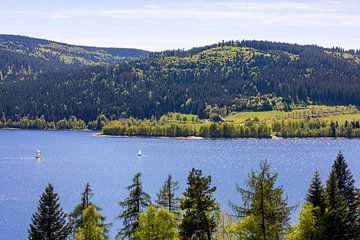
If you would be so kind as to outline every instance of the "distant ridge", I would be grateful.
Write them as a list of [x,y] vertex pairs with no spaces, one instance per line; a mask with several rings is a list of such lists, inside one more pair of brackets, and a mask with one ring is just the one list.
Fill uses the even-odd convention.
[[346,105],[351,104],[360,106],[360,51],[337,48],[325,48],[313,45],[303,45],[262,41],[231,41],[185,50],[173,50],[158,52],[149,52],[138,50],[142,54],[126,58],[124,53],[121,57],[111,50],[104,48],[92,48],[61,44],[45,40],[3,35],[0,39],[0,114],[9,119],[18,119],[22,116],[39,117],[43,115],[47,120],[54,121],[72,116],[88,121],[96,119],[99,115],[104,114],[111,119],[127,117],[147,118],[153,116],[158,117],[169,112],[192,113],[204,118],[210,113],[249,110],[261,111],[276,109],[288,110],[294,105],[318,104],[337,105]]

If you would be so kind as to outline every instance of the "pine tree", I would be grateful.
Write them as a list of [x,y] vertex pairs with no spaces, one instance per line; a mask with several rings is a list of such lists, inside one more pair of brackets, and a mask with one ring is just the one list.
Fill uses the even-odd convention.
[[105,221],[105,217],[104,217],[100,214],[96,212],[96,206],[95,206],[91,204],[84,210],[82,218],[82,224],[78,230],[75,235],[75,240],[103,240],[107,239],[106,234],[107,230],[104,224],[102,223]]
[[315,171],[314,175],[309,188],[308,191],[308,193],[306,197],[306,202],[313,205],[313,207],[319,207],[319,208],[324,210],[325,207],[324,190],[320,177],[320,175],[319,171]]
[[349,233],[346,233],[348,227],[346,222],[347,215],[348,215],[346,207],[346,201],[339,191],[339,187],[337,174],[334,168],[332,170],[326,184],[325,198],[326,208],[327,209],[326,216],[326,225],[325,233],[326,239],[331,240],[343,239],[347,239],[346,235]]
[[[316,221],[316,226],[314,226],[314,231],[312,235],[316,240],[326,239],[325,233],[326,225],[326,208],[324,188],[321,181],[319,172],[315,171],[313,178],[310,185],[306,199],[307,204],[303,206],[304,213],[303,220],[299,219],[301,223],[301,221],[306,222],[310,217],[307,211],[308,209],[312,209],[313,213],[312,218],[313,216],[315,223]],[[303,224],[299,226],[305,226],[306,224],[302,223]],[[304,232],[303,228],[302,229]]]
[[[87,183],[85,187],[85,191],[81,193],[81,201],[69,215],[71,227],[72,227],[72,231],[73,233],[77,232],[79,228],[83,226],[83,214],[86,208],[90,206],[90,205],[94,205],[95,206],[93,202],[91,202],[91,198],[94,196],[93,192],[89,183]],[[97,206],[95,210],[100,210]]]
[[178,183],[178,182],[173,180],[171,175],[168,175],[168,177],[159,193],[157,195],[157,200],[156,202],[159,207],[163,207],[168,209],[170,212],[174,212],[178,210],[179,208],[179,203],[180,199],[179,198],[175,196],[175,191],[179,190]]
[[133,183],[127,187],[130,193],[128,198],[121,202],[119,202],[120,207],[124,208],[124,211],[117,217],[123,220],[123,227],[118,233],[116,237],[122,239],[135,239],[135,231],[138,225],[138,218],[140,214],[144,212],[144,210],[147,206],[151,204],[150,197],[147,193],[144,192],[141,180],[141,173],[136,173],[133,179]]
[[284,188],[275,186],[278,174],[270,172],[270,164],[265,160],[260,165],[260,171],[258,172],[251,171],[251,172],[247,181],[247,189],[241,188],[237,185],[237,190],[241,195],[244,205],[242,206],[238,206],[232,203],[231,204],[233,208],[239,217],[242,218],[249,216],[254,216],[261,229],[261,239],[265,240],[280,239],[285,233],[289,225],[289,217],[292,207],[287,206],[286,199],[282,198]]
[[342,153],[340,151],[334,163],[332,168],[336,173],[339,194],[342,196],[346,206],[345,210],[346,212],[345,218],[346,228],[344,234],[344,239],[354,239],[360,234],[359,227],[358,223],[356,222],[360,214],[357,210],[357,205],[356,194],[357,194],[355,186],[355,182],[346,162]]
[[40,198],[39,205],[36,212],[33,214],[31,223],[28,231],[29,235],[29,239],[34,240],[58,240],[67,239],[70,232],[70,228],[68,223],[66,221],[66,217],[61,207],[60,207],[58,194],[54,192],[53,186],[49,184]]
[[211,183],[211,176],[206,177],[202,176],[202,171],[193,168],[189,174],[187,181],[188,188],[185,190],[184,197],[180,205],[181,210],[184,211],[183,219],[180,225],[180,234],[183,239],[211,239],[212,234],[216,228],[216,223],[215,216],[218,209],[217,205],[213,196],[216,189],[215,187],[210,187]]

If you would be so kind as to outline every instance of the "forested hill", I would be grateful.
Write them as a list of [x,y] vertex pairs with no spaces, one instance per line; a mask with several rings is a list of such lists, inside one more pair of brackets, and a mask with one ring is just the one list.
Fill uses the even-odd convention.
[[345,51],[339,48],[329,49],[319,47],[259,41],[244,41],[238,42],[230,41],[200,48],[196,48],[186,51],[179,50],[153,53],[146,57],[127,61],[111,66],[102,66],[64,71],[60,73],[47,73],[35,80],[25,81],[2,81],[0,85],[0,112],[8,118],[17,119],[22,116],[43,116],[48,120],[56,120],[73,115],[86,121],[93,120],[103,113],[110,118],[116,118],[132,116],[141,118],[161,115],[168,112],[194,113],[205,117],[209,111],[220,108],[224,111],[286,109],[294,103],[351,104],[360,105],[360,51]]
[[79,46],[71,45],[47,40],[21,36],[0,34],[0,80],[20,80],[30,78],[35,78],[42,73],[50,71],[53,72],[89,66],[119,63],[125,59],[143,57],[148,53],[143,50],[127,48],[103,48]]

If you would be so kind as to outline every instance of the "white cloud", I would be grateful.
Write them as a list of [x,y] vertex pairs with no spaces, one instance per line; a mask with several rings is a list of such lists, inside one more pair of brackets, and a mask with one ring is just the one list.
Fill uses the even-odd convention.
[[[360,21],[360,3],[352,0],[334,1],[330,0],[308,1],[263,1],[245,0],[247,1],[227,2],[198,2],[172,3],[160,5],[146,5],[137,8],[101,9],[67,10],[59,10],[35,11],[31,10],[27,11],[12,11],[11,14],[19,14],[35,18],[65,19],[70,18],[81,18],[85,17],[106,18],[145,19],[184,19],[207,20],[211,21],[218,20],[222,20],[248,22],[269,25],[301,26],[306,25],[331,26],[357,26]],[[10,12],[2,11],[5,14]]]

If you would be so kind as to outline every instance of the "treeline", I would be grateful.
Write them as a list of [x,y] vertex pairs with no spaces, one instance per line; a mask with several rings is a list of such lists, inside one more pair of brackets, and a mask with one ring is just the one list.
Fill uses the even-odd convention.
[[194,136],[210,138],[271,138],[271,128],[264,122],[256,121],[248,121],[244,124],[224,123],[214,123],[216,122],[208,123],[192,124],[190,123],[186,124],[166,123],[162,124],[157,122],[148,125],[146,121],[137,120],[135,125],[125,120],[117,120],[108,122],[103,128],[103,134],[108,135],[130,136],[165,137],[187,137]]
[[342,137],[353,138],[360,137],[360,124],[359,120],[348,121],[346,120],[343,124],[339,124],[338,121],[333,122],[328,120],[320,119],[312,119],[308,120],[306,119],[298,120],[285,119],[281,120],[275,121],[272,124],[272,131],[275,136],[290,138],[293,137]]
[[[339,49],[326,49],[314,46],[305,46],[257,41],[231,41],[186,51],[169,51],[151,54],[147,57],[123,62],[118,65],[91,67],[58,72],[47,72],[36,79],[30,79],[26,81],[4,81],[0,83],[0,114],[5,114],[6,118],[14,119],[20,116],[44,116],[49,121],[56,121],[74,116],[87,122],[95,120],[100,114],[104,114],[110,119],[134,117],[143,119],[153,116],[157,118],[169,112],[191,113],[208,119],[208,106],[231,111],[283,109],[288,111],[293,104],[320,103],[334,105],[360,105],[360,65],[354,59],[359,58],[358,52],[346,52],[353,58],[346,58],[335,53],[343,51]],[[8,67],[1,70],[8,76]]]
[[342,137],[353,138],[360,137],[360,120],[346,121],[341,123],[319,118],[313,119],[293,119],[271,120],[260,120],[256,118],[247,120],[243,123],[221,122],[201,122],[196,124],[183,122],[176,123],[170,122],[160,122],[155,119],[149,120],[140,120],[131,118],[129,119],[117,120],[108,122],[102,129],[103,134],[107,135],[130,136],[165,137],[186,137],[195,136],[209,138],[269,138],[273,136],[288,138],[297,137]]
[[[192,169],[187,177],[187,188],[180,198],[178,194],[178,183],[169,175],[153,202],[143,188],[141,180],[141,173],[136,173],[131,183],[127,188],[129,196],[119,202],[119,214],[117,219],[122,221],[118,228],[117,239],[164,240],[170,239],[231,240],[235,239],[250,240],[277,240],[281,239],[294,240],[359,240],[360,228],[360,190],[355,187],[355,182],[341,151],[333,164],[330,174],[324,187],[321,181],[319,171],[315,172],[299,216],[299,220],[297,224],[290,225],[290,214],[295,208],[288,205],[283,187],[277,184],[278,174],[272,171],[270,165],[266,160],[261,163],[259,169],[255,171],[251,171],[244,187],[236,186],[239,196],[237,203],[229,202],[235,214],[231,215],[222,211],[214,196],[216,189],[212,184],[212,176],[203,176],[202,170]],[[94,240],[108,239],[109,228],[113,227],[101,213],[101,208],[92,201],[93,193],[89,183],[81,195],[81,201],[70,214],[66,215],[60,206],[59,198],[50,183],[40,198],[38,209],[33,215],[29,230],[29,239],[59,239]]]
[[82,130],[86,129],[95,130],[101,130],[104,126],[104,125],[110,121],[103,115],[99,115],[95,121],[90,121],[86,124],[84,120],[78,119],[74,116],[70,116],[67,120],[67,118],[60,119],[59,121],[52,121],[50,122],[46,121],[44,116],[32,118],[30,117],[23,117],[18,120],[14,120],[8,119],[4,116],[0,119],[0,129],[14,128],[21,129],[25,129],[48,130]]

